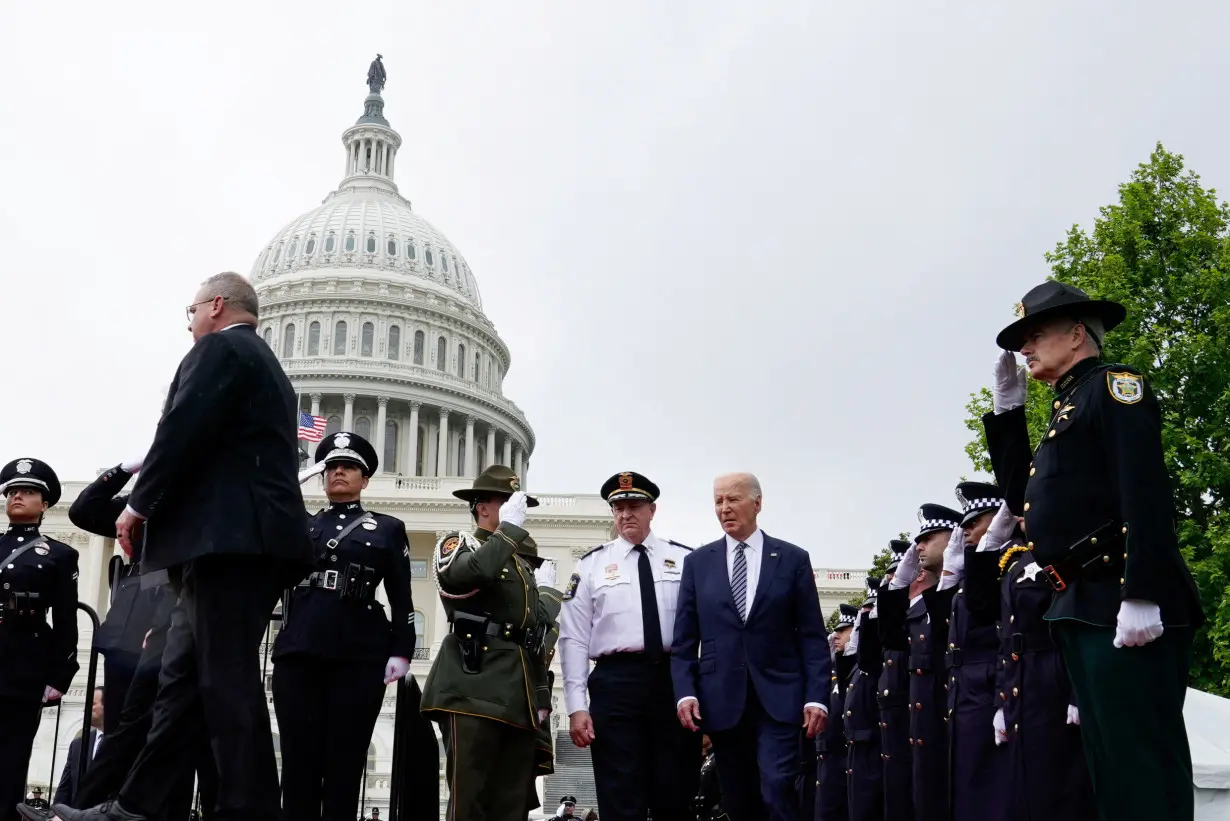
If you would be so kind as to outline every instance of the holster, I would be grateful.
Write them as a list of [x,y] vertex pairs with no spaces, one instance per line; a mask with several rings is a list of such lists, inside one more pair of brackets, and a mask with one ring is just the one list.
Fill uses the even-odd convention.
[[480,672],[483,652],[483,646],[487,633],[487,629],[490,619],[456,611],[453,615],[452,632],[457,639],[460,650],[463,671],[468,674],[476,674]]

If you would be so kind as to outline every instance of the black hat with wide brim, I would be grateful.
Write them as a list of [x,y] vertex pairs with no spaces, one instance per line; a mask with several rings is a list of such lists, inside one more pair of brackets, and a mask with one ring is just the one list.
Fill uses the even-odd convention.
[[1016,306],[1017,320],[1002,330],[997,336],[996,343],[1001,349],[1016,352],[1022,348],[1026,340],[1027,331],[1042,322],[1057,318],[1068,317],[1077,320],[1090,317],[1099,318],[1105,331],[1109,331],[1121,323],[1126,316],[1126,308],[1121,304],[1108,300],[1092,299],[1081,289],[1069,284],[1056,281],[1048,281],[1031,289]]
[[[520,479],[512,469],[506,466],[496,464],[487,468],[475,478],[471,488],[462,488],[453,492],[453,496],[468,502],[472,502],[489,494],[498,494],[509,496],[516,492],[520,491]],[[527,507],[536,507],[540,503],[533,497],[527,496]]]

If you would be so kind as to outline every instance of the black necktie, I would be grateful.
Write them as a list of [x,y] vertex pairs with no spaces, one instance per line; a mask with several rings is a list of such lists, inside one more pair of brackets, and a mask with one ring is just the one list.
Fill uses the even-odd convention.
[[637,544],[634,549],[640,554],[638,560],[638,569],[644,637],[644,647],[646,655],[654,662],[661,657],[663,650],[660,620],[653,576],[647,549],[642,545]]

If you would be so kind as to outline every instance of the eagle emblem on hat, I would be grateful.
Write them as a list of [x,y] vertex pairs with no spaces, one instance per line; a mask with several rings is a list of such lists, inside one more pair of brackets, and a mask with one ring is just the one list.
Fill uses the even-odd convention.
[[1019,318],[1025,318],[1026,312],[1023,302],[1017,302],[1014,307],[1014,314]]
[[630,490],[633,486],[633,479],[630,473],[626,472],[622,472],[618,478],[619,488],[622,490]]
[[340,433],[335,436],[334,441],[335,446],[339,448],[348,448],[350,444],[349,434],[344,433]]
[[27,459],[23,459],[18,461],[15,467],[17,473],[22,474],[27,474],[31,472],[33,464],[31,460]]
[[514,474],[510,477],[509,482],[509,486],[514,492],[519,491],[520,487],[520,481],[518,476]]

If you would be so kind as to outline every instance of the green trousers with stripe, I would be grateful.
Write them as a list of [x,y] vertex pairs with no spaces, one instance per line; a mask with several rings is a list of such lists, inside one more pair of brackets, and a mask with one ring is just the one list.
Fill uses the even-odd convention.
[[1191,628],[1166,626],[1162,636],[1142,647],[1114,648],[1115,629],[1064,620],[1055,622],[1055,630],[1078,704],[1082,740],[1102,821],[1192,821],[1194,810],[1192,766],[1183,713],[1194,636]]
[[446,821],[524,821],[534,781],[535,732],[483,717],[448,712],[440,723],[446,754],[446,774],[450,791]]

